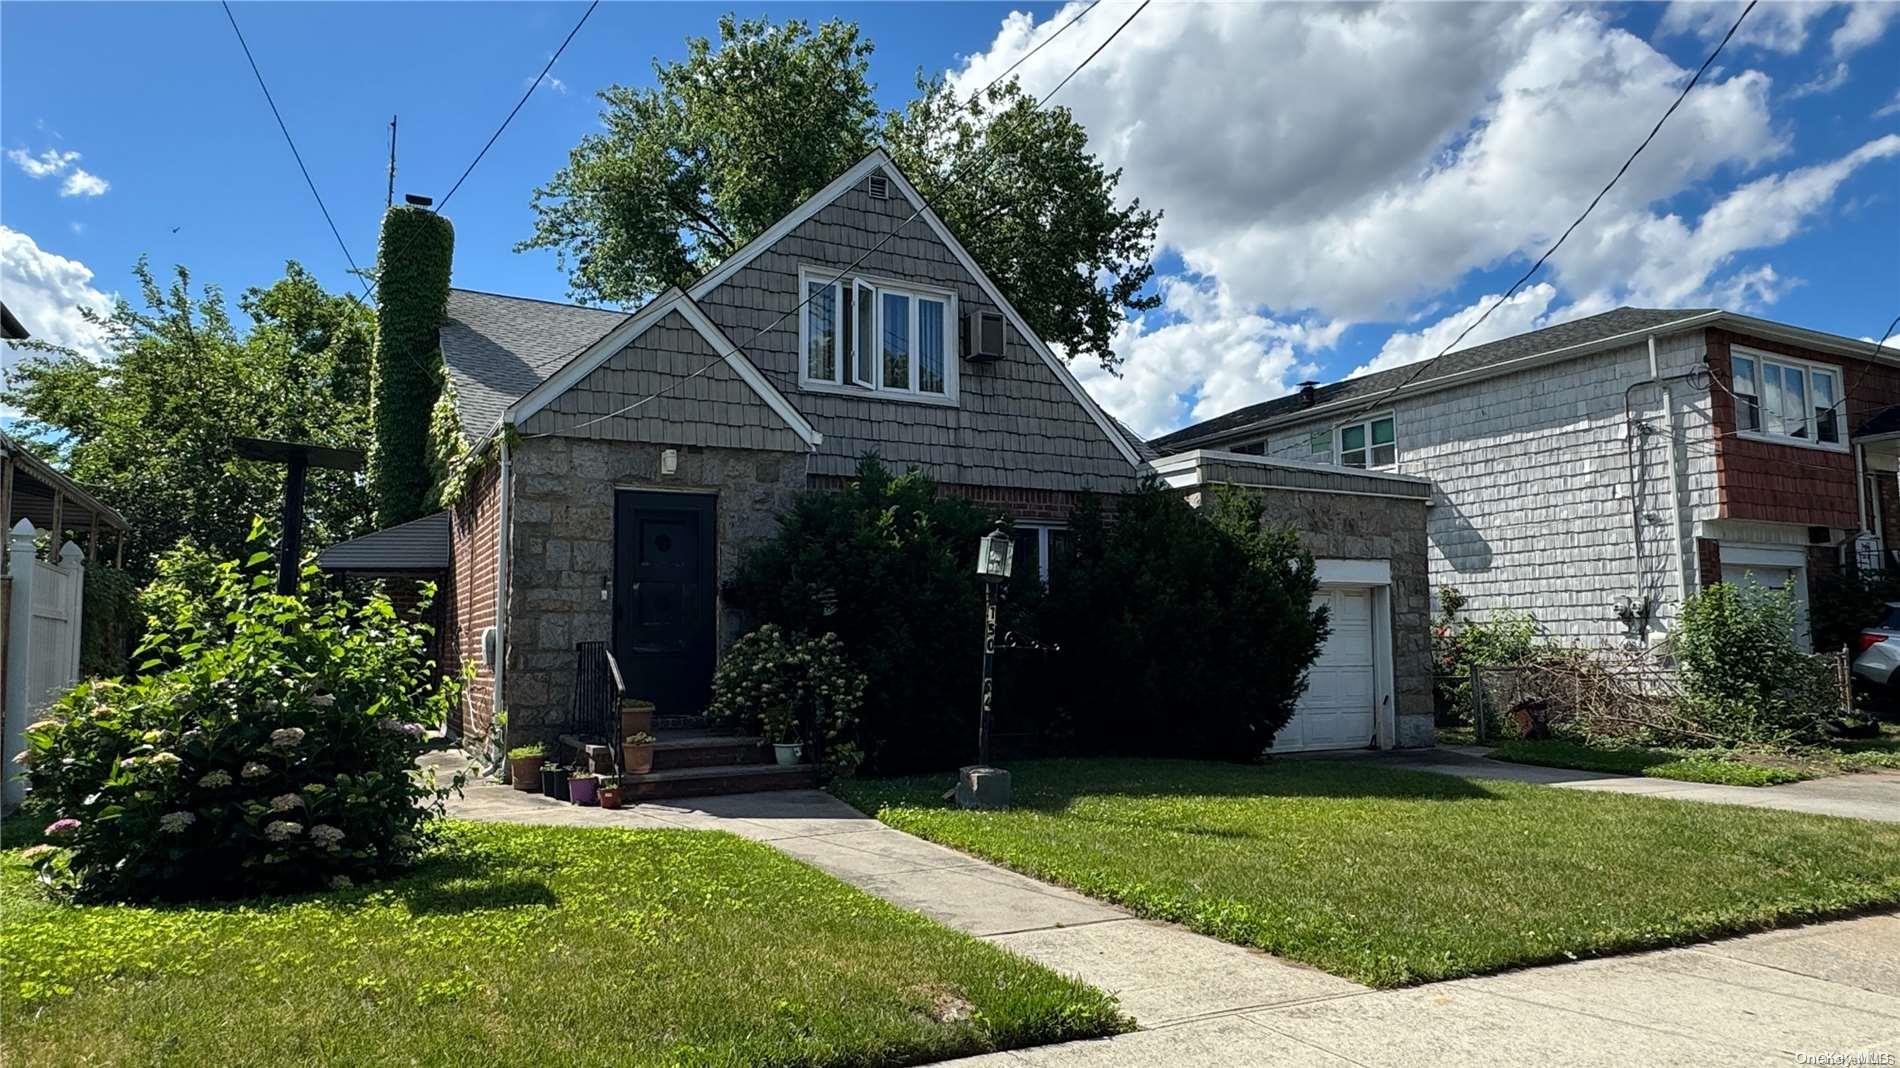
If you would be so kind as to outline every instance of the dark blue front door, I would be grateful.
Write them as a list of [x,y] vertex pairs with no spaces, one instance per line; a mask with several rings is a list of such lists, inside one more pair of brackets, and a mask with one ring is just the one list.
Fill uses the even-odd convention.
[[614,646],[630,695],[652,700],[660,715],[688,715],[702,713],[707,702],[714,663],[716,574],[713,496],[625,490],[617,491],[615,515]]

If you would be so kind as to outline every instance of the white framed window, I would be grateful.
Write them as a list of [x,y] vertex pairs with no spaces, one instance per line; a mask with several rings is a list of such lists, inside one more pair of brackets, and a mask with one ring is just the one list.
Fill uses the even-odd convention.
[[800,386],[849,392],[872,392],[898,399],[953,403],[957,396],[956,297],[947,290],[864,277],[837,280],[833,271],[807,267],[800,272],[801,292],[810,297],[800,316]]
[[1045,589],[1049,586],[1052,573],[1061,571],[1067,564],[1072,550],[1069,530],[1062,525],[1017,523],[1012,526],[1015,549],[1013,560],[1013,573],[1026,575],[1032,566],[1037,579]]
[[1734,396],[1736,430],[1739,436],[1842,451],[1847,448],[1841,406],[1840,369],[1832,366],[1735,347],[1730,353],[1731,391]]
[[1336,429],[1334,445],[1338,463],[1343,466],[1378,469],[1394,467],[1397,463],[1395,423],[1392,413],[1384,413],[1356,422],[1342,425]]

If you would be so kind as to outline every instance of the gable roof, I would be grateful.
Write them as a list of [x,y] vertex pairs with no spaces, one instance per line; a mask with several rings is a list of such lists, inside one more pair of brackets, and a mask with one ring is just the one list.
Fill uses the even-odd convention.
[[326,571],[418,572],[447,570],[450,565],[450,521],[447,511],[440,511],[414,520],[329,546],[317,555],[317,566]]
[[679,313],[725,362],[810,448],[821,444],[822,436],[800,412],[770,383],[687,293],[673,286],[550,372],[539,384],[505,408],[504,417],[517,425],[569,390],[671,313]]
[[444,365],[455,396],[464,436],[472,443],[490,433],[508,406],[538,386],[553,372],[630,316],[623,312],[461,289],[450,289],[446,317],[439,334]]
[[[1639,333],[1645,333],[1721,312],[1716,309],[1656,309],[1621,307],[1610,311],[1456,351],[1443,356],[1416,385],[1525,358]],[[1244,407],[1153,439],[1151,445],[1163,452],[1178,452],[1192,443],[1214,438],[1325,405],[1360,400],[1370,401],[1395,388],[1419,371],[1414,363],[1317,387],[1310,405],[1297,393]]]

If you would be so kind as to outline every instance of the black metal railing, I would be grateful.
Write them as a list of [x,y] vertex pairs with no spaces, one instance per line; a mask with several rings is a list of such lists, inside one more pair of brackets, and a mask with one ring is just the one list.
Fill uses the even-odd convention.
[[603,641],[585,641],[576,644],[576,672],[571,721],[572,733],[581,740],[619,746],[619,703],[624,687],[616,660]]

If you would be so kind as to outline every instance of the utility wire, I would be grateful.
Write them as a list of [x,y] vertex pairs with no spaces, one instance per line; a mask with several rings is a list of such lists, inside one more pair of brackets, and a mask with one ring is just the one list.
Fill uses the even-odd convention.
[[1335,429],[1387,403],[1391,397],[1411,384],[1442,357],[1456,348],[1460,342],[1530,280],[1589,216],[1601,201],[1624,176],[1638,157],[1651,143],[1719,56],[1759,0],[1750,0],[1722,39],[1641,142],[1607,183],[1559,237],[1506,292],[1491,303],[1480,316],[1467,325],[1438,354],[1420,363],[1403,380],[1335,424]]
[[543,69],[521,98],[435,208],[438,213],[447,206],[449,201],[540,85],[566,48],[599,5],[600,0],[593,0],[558,48],[554,52]]
[[[617,410],[568,426],[559,431],[548,431],[528,436],[539,437],[583,429],[611,418],[616,418],[669,394],[687,382],[701,376],[723,361],[722,357],[715,357],[690,374],[677,379],[662,389]],[[1035,107],[1038,111],[1077,74],[1098,56],[1153,0],[1144,1],[1052,89],[1037,101]],[[927,203],[919,205],[912,214],[846,267],[833,275],[822,287],[827,290],[866,261],[926,210]],[[795,305],[755,332],[746,343],[734,347],[742,354],[768,332],[803,309],[812,299],[811,286]],[[982,92],[986,92],[1012,70],[1013,66],[992,80]],[[1061,28],[1066,29],[1080,19],[1079,15]],[[946,183],[957,174],[953,170]],[[1057,36],[1053,34],[1043,44]]]
[[328,210],[273,98],[227,0],[221,0],[221,5],[239,42],[281,132],[323,216],[367,298],[373,301],[367,281],[354,260]]

